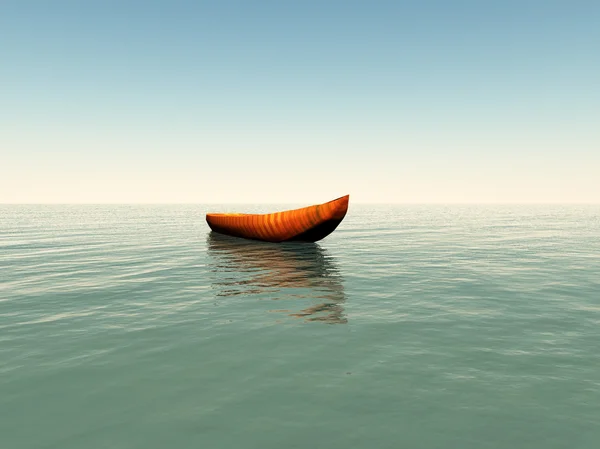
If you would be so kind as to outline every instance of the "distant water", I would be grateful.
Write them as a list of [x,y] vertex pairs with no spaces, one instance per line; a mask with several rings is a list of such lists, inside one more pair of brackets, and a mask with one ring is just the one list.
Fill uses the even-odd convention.
[[[0,449],[45,448],[161,448],[274,448],[474,448],[600,448],[600,206],[431,206],[351,206],[347,218],[331,236],[316,244],[267,244],[211,235],[204,219],[208,206],[0,206]],[[275,211],[284,206],[210,206],[210,210]]]

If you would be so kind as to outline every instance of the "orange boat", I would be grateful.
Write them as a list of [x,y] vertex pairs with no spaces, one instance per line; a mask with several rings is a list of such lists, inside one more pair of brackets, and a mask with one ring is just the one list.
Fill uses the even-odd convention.
[[268,214],[213,213],[208,213],[205,219],[212,230],[219,233],[242,238],[272,242],[297,241],[314,242],[322,239],[333,232],[346,215],[349,201],[349,195],[347,195],[326,203],[287,211]]

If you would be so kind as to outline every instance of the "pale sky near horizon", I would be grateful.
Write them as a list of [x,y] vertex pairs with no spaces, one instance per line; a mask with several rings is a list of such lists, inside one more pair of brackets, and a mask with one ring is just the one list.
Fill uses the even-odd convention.
[[600,2],[594,1],[311,1],[55,1],[4,1],[0,6],[0,203],[320,203],[349,193],[353,202],[416,203],[600,203]]

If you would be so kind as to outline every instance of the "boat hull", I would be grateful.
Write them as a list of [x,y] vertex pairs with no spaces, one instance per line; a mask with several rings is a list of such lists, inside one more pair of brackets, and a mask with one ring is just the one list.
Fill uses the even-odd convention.
[[272,242],[299,241],[314,242],[322,239],[334,231],[346,215],[349,201],[349,195],[340,198],[323,204],[306,207],[298,209],[268,214],[246,214],[210,213],[206,214],[206,220],[210,228],[215,232],[236,237]]

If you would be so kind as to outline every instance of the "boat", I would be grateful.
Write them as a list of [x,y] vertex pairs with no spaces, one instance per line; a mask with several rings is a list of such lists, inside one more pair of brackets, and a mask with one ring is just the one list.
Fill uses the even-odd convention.
[[333,232],[344,218],[347,212],[349,200],[349,194],[326,203],[292,210],[266,214],[220,213],[206,213],[206,220],[212,231],[230,236],[276,243],[292,241],[307,242],[319,241]]

